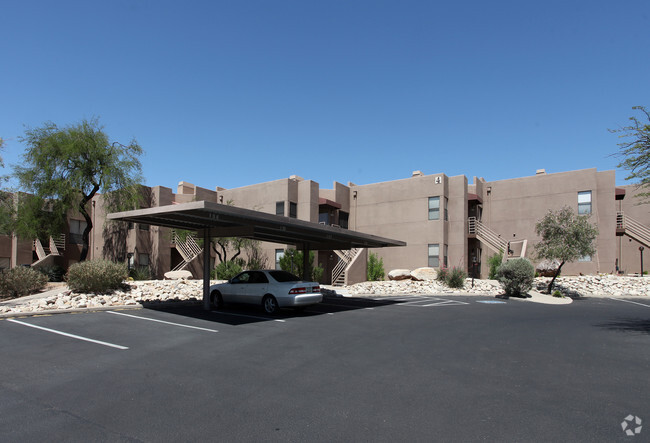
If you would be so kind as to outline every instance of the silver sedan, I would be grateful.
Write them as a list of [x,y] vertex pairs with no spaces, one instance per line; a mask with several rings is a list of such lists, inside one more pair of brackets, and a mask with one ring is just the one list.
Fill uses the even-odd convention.
[[255,270],[253,271],[244,271],[225,283],[210,286],[210,295],[213,306],[218,309],[222,307],[224,303],[240,303],[261,305],[265,312],[269,314],[277,314],[280,308],[288,307],[301,308],[305,306],[316,304],[322,301],[319,283],[301,281],[300,278],[288,272],[279,270]]

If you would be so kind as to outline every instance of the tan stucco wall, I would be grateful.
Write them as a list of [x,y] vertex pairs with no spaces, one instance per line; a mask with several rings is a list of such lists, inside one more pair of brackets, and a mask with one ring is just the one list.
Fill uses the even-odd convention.
[[[643,255],[644,267],[644,271],[650,271],[650,248],[642,245],[637,241],[626,236],[617,237],[617,247],[621,254],[620,267],[621,271],[628,274],[640,272],[640,255],[639,247],[644,247]],[[621,187],[626,190],[626,195],[624,199],[617,203],[626,215],[643,224],[650,230],[650,202],[642,204],[643,198],[634,196],[642,191],[635,185],[627,185]]]

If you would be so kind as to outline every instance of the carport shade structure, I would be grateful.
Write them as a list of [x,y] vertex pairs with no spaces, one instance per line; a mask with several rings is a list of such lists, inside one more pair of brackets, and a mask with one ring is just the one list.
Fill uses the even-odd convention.
[[308,270],[308,250],[325,250],[361,248],[379,248],[395,246],[406,246],[405,242],[320,224],[207,201],[191,202],[108,214],[107,220],[122,221],[194,231],[204,239],[203,270],[203,305],[205,310],[210,310],[210,265],[209,254],[205,253],[211,237],[240,237],[281,244],[291,244],[303,250],[303,269]]

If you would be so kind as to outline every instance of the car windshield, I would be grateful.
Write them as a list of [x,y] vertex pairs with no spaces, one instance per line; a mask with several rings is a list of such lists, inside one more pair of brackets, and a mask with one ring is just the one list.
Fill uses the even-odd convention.
[[278,282],[287,282],[300,281],[301,279],[295,275],[285,271],[270,271],[269,274]]

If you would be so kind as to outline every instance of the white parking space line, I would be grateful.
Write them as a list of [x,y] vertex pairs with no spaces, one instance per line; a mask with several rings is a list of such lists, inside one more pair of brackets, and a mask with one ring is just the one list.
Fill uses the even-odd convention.
[[279,319],[274,319],[266,317],[248,315],[240,314],[229,313],[220,311],[211,311],[211,312],[223,315],[237,316],[258,319],[267,320],[271,320],[277,322],[286,322],[285,320]]
[[165,324],[181,327],[200,330],[211,332],[218,332],[218,330],[211,329],[193,326],[177,323],[154,319],[123,313],[114,311],[106,311],[106,313],[128,317],[149,321]]
[[102,345],[115,348],[122,350],[126,350],[130,348],[124,346],[113,344],[84,337],[72,334],[67,333],[60,331],[39,326],[23,322],[13,319],[8,319],[9,322],[20,324],[26,326],[37,329],[68,337],[80,340]]
[[464,305],[468,305],[469,303],[459,301],[455,300],[442,300],[444,301],[439,301],[435,303],[429,304],[419,305],[423,307],[440,306],[445,306]]
[[623,302],[629,303],[646,307],[650,308],[650,305],[645,304],[628,300],[626,300],[614,298],[609,297],[610,300],[618,301]]

